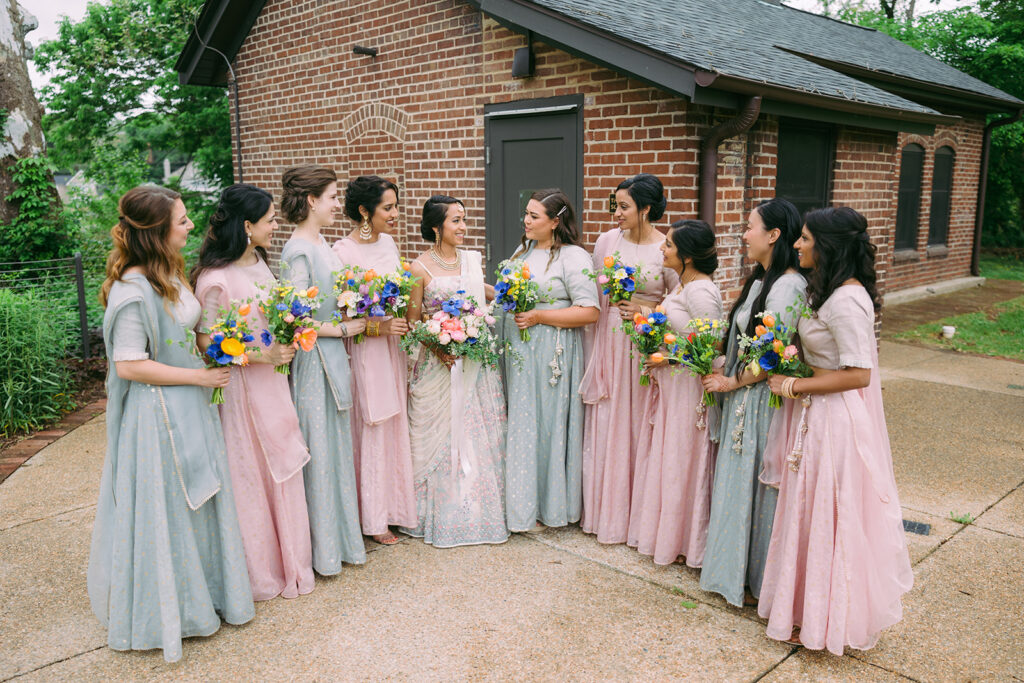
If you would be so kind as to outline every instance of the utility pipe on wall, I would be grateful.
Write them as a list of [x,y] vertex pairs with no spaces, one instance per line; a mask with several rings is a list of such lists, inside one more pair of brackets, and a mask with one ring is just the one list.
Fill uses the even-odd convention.
[[758,119],[762,98],[759,94],[748,98],[737,116],[711,129],[701,144],[701,165],[699,195],[699,216],[714,229],[717,206],[718,145],[726,139],[733,137],[750,129]]
[[980,262],[981,239],[984,214],[984,206],[986,197],[991,138],[992,132],[995,128],[1014,123],[1020,120],[1024,111],[1019,110],[1014,114],[1005,118],[993,120],[986,125],[984,132],[981,158],[980,163],[980,173],[973,244],[970,271],[972,276],[980,275]]

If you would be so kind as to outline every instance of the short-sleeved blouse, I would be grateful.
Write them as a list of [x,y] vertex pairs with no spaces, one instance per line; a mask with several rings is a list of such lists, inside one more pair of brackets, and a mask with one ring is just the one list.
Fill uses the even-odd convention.
[[664,299],[663,304],[670,326],[678,333],[685,333],[690,320],[704,318],[721,319],[723,314],[723,306],[720,290],[711,279],[699,279],[690,282],[680,289],[675,290]]
[[731,328],[728,332],[727,357],[725,368],[726,374],[732,375],[736,370],[738,354],[738,336],[745,333],[752,315],[764,312],[772,312],[778,315],[780,320],[787,326],[792,327],[796,325],[800,317],[798,302],[802,300],[806,290],[806,279],[798,273],[784,273],[773,284],[766,298],[763,311],[751,311],[754,301],[759,297],[764,281],[760,279],[753,282],[746,298],[735,312]]
[[537,309],[559,309],[571,306],[592,307],[599,307],[596,285],[583,271],[593,269],[593,262],[590,256],[583,248],[573,245],[562,246],[554,258],[549,261],[550,249],[536,249],[531,242],[525,254],[516,256],[528,264],[531,272],[539,287],[541,297],[547,300],[537,305]]
[[[112,328],[112,347],[111,360],[115,362],[124,361],[145,360],[150,358],[148,339],[140,304],[128,304],[117,317]],[[191,290],[180,282],[175,283],[180,300],[169,307],[172,317],[186,329],[193,329],[198,321],[201,313],[201,306]]]
[[798,328],[805,360],[810,366],[831,370],[850,367],[869,369],[873,367],[873,353],[875,345],[874,325],[875,315],[872,301],[864,287],[858,284],[839,286],[822,305],[815,316],[800,320]]

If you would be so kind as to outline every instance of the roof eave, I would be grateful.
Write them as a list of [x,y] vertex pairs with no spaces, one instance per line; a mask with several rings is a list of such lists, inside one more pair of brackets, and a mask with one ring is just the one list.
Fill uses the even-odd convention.
[[[224,86],[227,66],[224,60],[233,61],[256,21],[267,0],[207,0],[175,64],[175,69],[179,74],[179,83],[206,86]],[[227,24],[224,20],[227,14],[234,20]]]

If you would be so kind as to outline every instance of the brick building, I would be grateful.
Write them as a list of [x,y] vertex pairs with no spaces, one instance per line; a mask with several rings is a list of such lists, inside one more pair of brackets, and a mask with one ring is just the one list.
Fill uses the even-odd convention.
[[[721,268],[715,279],[732,297],[745,274],[740,237],[746,215],[760,200],[780,194],[804,209],[831,204],[852,206],[866,215],[879,250],[878,271],[884,292],[971,275],[980,216],[977,210],[985,141],[993,124],[1020,115],[1024,103],[880,33],[762,0],[415,0],[328,2],[320,0],[208,0],[177,65],[183,83],[220,85],[229,81],[226,58],[231,60],[238,89],[232,100],[233,140],[245,180],[279,194],[281,171],[294,164],[315,163],[333,167],[342,179],[375,172],[399,183],[403,213],[397,241],[409,256],[426,248],[418,232],[419,210],[427,197],[440,191],[464,199],[472,232],[469,243],[487,253],[491,265],[508,255],[521,234],[522,196],[537,187],[560,186],[576,199],[588,245],[612,225],[610,195],[621,179],[642,171],[658,174],[667,189],[668,210],[662,223],[698,215],[714,224],[720,240]],[[339,218],[337,237],[352,228]]]

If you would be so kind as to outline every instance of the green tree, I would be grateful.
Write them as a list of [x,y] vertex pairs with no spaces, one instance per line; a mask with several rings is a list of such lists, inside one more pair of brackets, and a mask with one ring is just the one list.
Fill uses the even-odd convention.
[[[840,13],[840,18],[880,30],[1020,99],[1024,99],[1024,0],[979,0],[977,6],[932,12],[907,22],[898,16],[894,18],[879,10],[848,9]],[[983,241],[986,246],[1007,247],[1024,247],[1024,121],[995,129],[992,139]]]
[[54,162],[63,167],[88,166],[96,160],[98,148],[113,145],[147,158],[177,151],[193,162],[204,177],[223,186],[232,183],[232,170],[228,101],[224,89],[180,85],[173,66],[190,32],[203,0],[111,0],[109,4],[89,3],[85,16],[78,23],[65,18],[60,24],[58,38],[39,45],[34,58],[38,67],[49,75],[50,83],[42,89],[41,98],[46,110],[43,125]]

